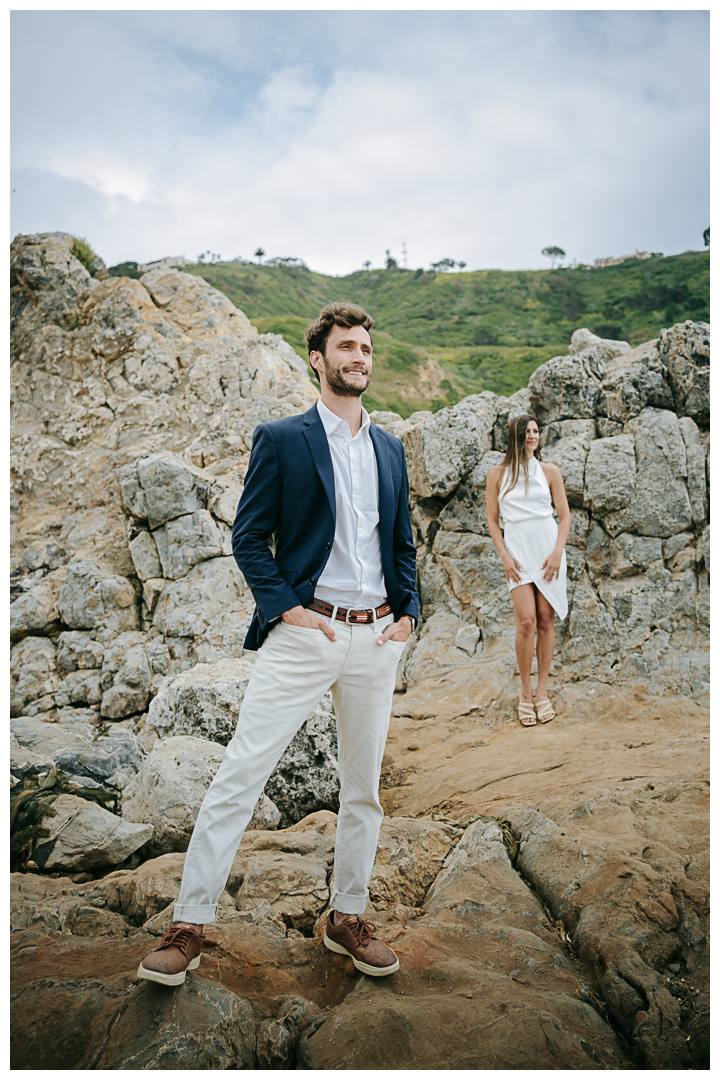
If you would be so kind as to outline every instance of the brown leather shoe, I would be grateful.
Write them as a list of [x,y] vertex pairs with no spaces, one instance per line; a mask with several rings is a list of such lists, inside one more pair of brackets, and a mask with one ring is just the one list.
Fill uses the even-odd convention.
[[203,945],[204,935],[188,926],[172,925],[159,944],[141,963],[136,977],[169,986],[181,985],[185,980],[186,971],[195,969],[199,966]]
[[376,926],[357,915],[353,915],[339,925],[334,924],[334,912],[330,912],[326,922],[324,940],[325,946],[333,952],[350,956],[355,967],[366,975],[383,976],[391,974],[399,969],[399,961],[394,951],[374,936]]

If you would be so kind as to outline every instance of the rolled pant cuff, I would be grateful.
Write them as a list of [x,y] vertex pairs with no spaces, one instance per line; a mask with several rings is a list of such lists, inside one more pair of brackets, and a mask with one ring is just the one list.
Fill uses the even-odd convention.
[[174,913],[173,918],[175,922],[185,922],[197,924],[204,924],[216,922],[217,910],[217,904],[193,905],[176,903],[174,907]]
[[346,894],[334,892],[331,899],[330,905],[331,909],[337,910],[344,914],[353,915],[362,915],[365,910],[367,902],[367,892],[361,895],[353,894]]

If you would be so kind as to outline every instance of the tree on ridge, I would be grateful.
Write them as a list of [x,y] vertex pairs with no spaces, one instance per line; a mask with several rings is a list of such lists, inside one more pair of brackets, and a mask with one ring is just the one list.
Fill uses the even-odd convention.
[[542,249],[541,254],[551,259],[551,268],[554,269],[557,263],[559,263],[561,259],[565,257],[566,253],[563,249],[558,246],[552,245],[554,246],[548,246]]

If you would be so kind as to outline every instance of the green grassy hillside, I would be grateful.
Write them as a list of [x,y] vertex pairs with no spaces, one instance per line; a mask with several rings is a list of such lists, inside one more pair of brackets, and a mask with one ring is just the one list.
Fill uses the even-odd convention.
[[485,388],[507,395],[524,386],[533,370],[551,356],[566,352],[573,330],[585,326],[601,336],[627,340],[634,345],[657,336],[660,330],[684,319],[709,320],[709,252],[689,252],[673,257],[631,261],[611,267],[529,271],[476,271],[447,274],[430,271],[368,270],[341,277],[322,276],[305,268],[225,263],[187,267],[187,272],[199,274],[241,308],[261,331],[280,333],[304,356],[303,328],[328,301],[346,299],[362,304],[375,318],[375,370],[367,404],[372,408],[389,408],[406,416],[415,408],[438,408]]

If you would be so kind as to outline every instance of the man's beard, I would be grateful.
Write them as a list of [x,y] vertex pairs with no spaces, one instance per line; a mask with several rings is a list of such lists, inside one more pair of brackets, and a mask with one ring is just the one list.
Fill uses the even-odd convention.
[[345,377],[341,368],[332,366],[326,360],[325,365],[325,375],[328,387],[335,395],[342,397],[359,397],[365,392],[371,381],[371,373],[367,374],[367,381],[364,387],[359,387],[357,383],[349,382]]

